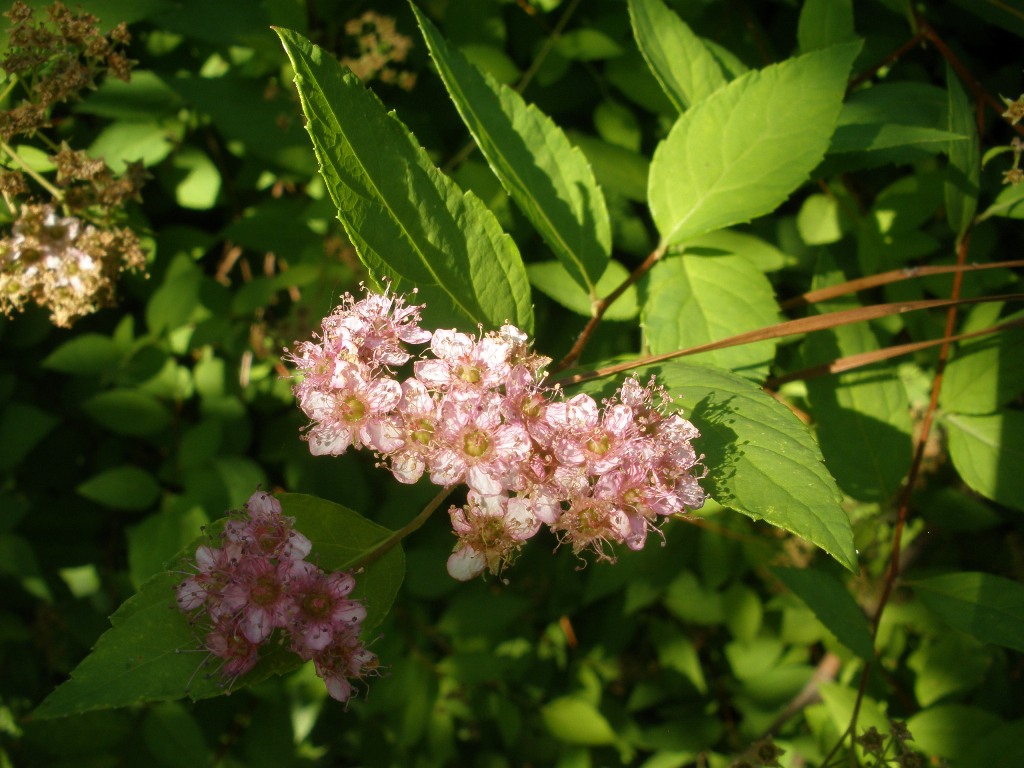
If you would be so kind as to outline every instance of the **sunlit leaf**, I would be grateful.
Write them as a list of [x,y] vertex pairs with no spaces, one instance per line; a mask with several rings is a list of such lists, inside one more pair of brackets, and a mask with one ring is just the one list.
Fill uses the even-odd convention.
[[427,17],[413,5],[413,9],[435,64],[456,107],[490,165],[512,198],[541,235],[570,275],[587,292],[596,297],[595,288],[608,263],[611,244],[610,226],[605,202],[585,155],[571,144],[562,130],[535,106],[527,104],[518,93],[477,70],[455,49],[448,44]]
[[529,333],[533,322],[529,286],[523,263],[512,240],[501,230],[493,215],[473,193],[463,193],[450,179],[439,172],[405,126],[355,77],[330,56],[295,32],[276,29],[296,70],[296,83],[323,177],[341,219],[363,262],[378,280],[390,279],[398,292],[419,288],[419,300],[426,303],[425,319],[431,324],[475,330],[480,323],[493,328],[510,321]]
[[859,43],[850,43],[807,54],[742,76],[684,113],[656,149],[651,168],[649,194],[651,212],[664,243],[670,244],[751,219],[772,211],[805,181],[824,156],[838,117],[850,68],[860,48]]
[[715,58],[697,35],[672,11],[660,0],[630,0],[629,8],[634,34],[641,52],[655,77],[679,112],[699,102],[726,84],[727,80]]
[[[772,325],[781,319],[773,289],[761,269],[741,255],[701,256],[686,254],[662,260],[650,271],[642,313],[642,323],[651,353],[658,354],[703,344]],[[728,369],[755,380],[763,379],[775,355],[776,341],[770,340],[702,353],[693,357],[693,362],[700,362]]]
[[946,216],[958,239],[962,238],[973,220],[977,207],[981,166],[974,110],[960,81],[948,61],[945,68],[948,93],[948,124],[950,132],[965,136],[966,140],[950,142],[948,149],[949,158],[948,177],[945,186]]

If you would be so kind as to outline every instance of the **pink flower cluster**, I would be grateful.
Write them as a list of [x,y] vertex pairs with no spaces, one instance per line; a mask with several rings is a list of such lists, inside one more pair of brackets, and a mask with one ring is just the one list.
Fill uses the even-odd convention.
[[[545,523],[577,553],[589,548],[605,559],[612,542],[642,549],[648,532],[660,518],[702,507],[706,495],[698,482],[705,472],[691,442],[700,435],[692,424],[670,409],[664,388],[630,379],[602,407],[586,393],[565,399],[560,388],[542,385],[547,359],[532,352],[527,336],[512,325],[475,337],[453,330],[426,331],[420,327],[420,308],[386,292],[357,300],[349,294],[324,322],[318,340],[302,342],[289,356],[303,378],[292,388],[300,406],[312,423],[304,435],[313,454],[342,455],[350,446],[372,449],[400,482],[413,483],[426,473],[434,484],[449,487],[464,483],[469,487],[468,504],[449,510],[458,541],[447,565],[451,576],[466,581],[488,570],[496,574]],[[431,355],[413,361],[411,376],[399,381],[394,370],[413,359],[406,345],[428,344]]]
[[272,495],[256,491],[245,505],[245,510],[225,523],[220,547],[202,545],[196,550],[195,571],[176,588],[177,604],[204,631],[203,644],[212,656],[222,660],[221,674],[231,681],[253,669],[258,660],[258,649],[280,628],[287,636],[290,649],[305,660],[312,660],[331,697],[345,703],[353,692],[352,681],[376,670],[377,657],[363,647],[358,635],[367,611],[361,603],[347,598],[356,583],[351,575],[343,572],[327,573],[304,559],[311,551],[311,541],[293,529],[293,518],[283,516],[281,505]]

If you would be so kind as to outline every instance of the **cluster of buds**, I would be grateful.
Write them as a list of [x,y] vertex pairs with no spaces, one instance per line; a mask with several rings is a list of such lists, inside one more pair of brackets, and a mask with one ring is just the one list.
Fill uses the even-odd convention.
[[[312,423],[304,434],[313,454],[341,455],[350,447],[371,449],[400,482],[413,483],[425,475],[440,487],[469,486],[467,504],[449,510],[458,541],[447,565],[451,576],[466,581],[486,571],[497,574],[544,524],[577,553],[589,549],[608,560],[613,543],[640,550],[659,519],[702,507],[706,496],[698,481],[705,472],[691,442],[700,435],[692,424],[668,408],[669,399],[662,388],[630,379],[602,406],[585,393],[566,399],[559,388],[544,385],[546,359],[532,352],[527,336],[512,325],[475,337],[453,330],[427,331],[420,327],[420,308],[386,292],[357,300],[349,294],[323,323],[319,339],[301,343],[289,356],[303,377],[293,388],[300,406]],[[412,375],[399,382],[393,371],[413,359],[407,345],[428,345],[432,354],[413,361]]]
[[887,768],[892,765],[901,768],[925,768],[928,764],[928,759],[912,748],[907,742],[913,741],[913,737],[903,721],[889,720],[890,730],[888,734],[880,733],[873,725],[854,740],[869,758],[866,764],[869,768]]
[[[0,112],[0,191],[13,223],[10,233],[0,237],[0,313],[9,315],[32,302],[49,309],[53,323],[66,328],[79,318],[113,302],[115,281],[120,271],[142,269],[146,260],[137,235],[123,224],[126,202],[138,199],[145,175],[140,163],[130,164],[123,174],[115,174],[104,162],[46,136],[56,105],[75,100],[105,72],[127,82],[131,63],[121,51],[130,39],[123,23],[104,36],[99,30],[99,20],[90,14],[70,10],[57,1],[48,8],[43,19],[24,3],[16,1],[5,15],[11,23],[8,48],[0,61],[7,77],[4,95],[13,106]],[[48,154],[53,170],[42,172],[20,155],[26,145]]]
[[55,105],[77,99],[83,90],[94,86],[97,78],[106,73],[128,82],[132,62],[122,52],[130,40],[126,25],[122,23],[105,35],[100,32],[99,20],[91,14],[71,10],[58,1],[47,7],[44,19],[38,18],[33,8],[19,0],[4,14],[10,22],[7,47],[0,64],[8,77],[8,89],[19,83],[25,94],[15,108],[0,111],[0,138],[7,143],[17,134],[31,135],[50,124],[50,110]]
[[357,18],[350,19],[345,25],[346,35],[355,43],[359,56],[342,56],[341,63],[348,67],[364,82],[375,79],[408,91],[414,87],[417,78],[414,72],[397,68],[392,65],[404,63],[412,46],[411,38],[396,32],[395,19],[369,10]]
[[312,660],[331,697],[345,703],[353,693],[353,682],[377,670],[377,657],[363,646],[358,636],[367,611],[361,603],[347,598],[356,583],[348,572],[327,573],[305,559],[311,550],[311,541],[293,529],[294,520],[283,515],[280,503],[268,493],[255,492],[241,512],[225,523],[219,547],[203,545],[196,550],[194,572],[177,586],[177,606],[190,616],[191,623],[202,630],[202,643],[211,656],[221,660],[220,674],[230,682],[253,669],[259,659],[259,649],[280,629],[290,649],[304,660]]

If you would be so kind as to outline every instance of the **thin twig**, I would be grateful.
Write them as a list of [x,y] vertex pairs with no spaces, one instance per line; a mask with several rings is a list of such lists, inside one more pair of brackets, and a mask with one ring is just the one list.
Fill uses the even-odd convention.
[[790,381],[805,380],[824,375],[840,373],[945,344],[996,333],[1024,326],[1024,319],[1002,323],[972,332],[920,342],[914,342],[839,358],[829,363],[797,371],[778,377],[770,377],[765,383],[765,387],[772,390]]
[[364,568],[380,558],[407,536],[420,528],[452,492],[455,486],[442,488],[414,519],[385,539],[364,557],[347,567],[351,569]]
[[[986,90],[982,84],[974,77],[970,70],[966,67],[927,21],[918,11],[914,10],[914,17],[921,31],[929,41],[933,43],[938,51],[970,89],[978,101],[982,102],[994,110],[1001,116],[1006,110],[1006,106]],[[1024,135],[1024,124],[1012,124],[1008,119],[1004,118],[1018,133]]]
[[1024,259],[982,264],[964,264],[909,267],[868,276],[808,292],[780,303],[780,308],[784,310],[832,299],[857,292],[906,280],[929,276],[969,271],[978,271],[1002,268],[1012,269],[1024,266]]
[[791,320],[770,327],[735,335],[722,340],[685,349],[641,358],[587,372],[556,379],[552,382],[569,386],[677,358],[752,342],[784,337],[851,324],[924,309],[935,309],[948,307],[954,304],[970,304],[999,301],[1024,301],[1024,292],[986,297],[976,297],[961,299],[936,299],[880,304]]
[[627,289],[633,285],[659,261],[666,251],[666,247],[662,245],[654,251],[615,289],[607,296],[595,302],[592,309],[592,316],[565,357],[552,368],[552,372],[558,372],[567,368],[574,364],[579,358],[594,331],[608,309]]

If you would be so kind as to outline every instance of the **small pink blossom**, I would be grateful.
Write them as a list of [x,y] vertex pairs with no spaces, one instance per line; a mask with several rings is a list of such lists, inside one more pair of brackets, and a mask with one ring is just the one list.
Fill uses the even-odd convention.
[[266,557],[245,557],[238,563],[231,581],[223,593],[223,605],[228,611],[237,616],[239,630],[251,643],[260,643],[269,638],[275,628],[284,627],[291,608],[291,600],[285,582],[288,573],[286,565],[289,561],[279,564]]
[[259,660],[258,650],[259,644],[251,641],[243,634],[235,621],[227,618],[221,618],[205,636],[205,646],[212,655],[225,661],[220,671],[222,675],[232,681],[251,670]]
[[311,549],[311,543],[305,536],[293,530],[294,519],[283,516],[280,502],[270,494],[257,490],[246,503],[245,515],[228,521],[224,527],[224,540],[235,544],[245,553],[294,560],[306,558]]
[[362,646],[358,636],[367,611],[360,602],[348,598],[355,584],[352,575],[342,572],[327,574],[304,559],[311,547],[309,540],[291,528],[295,519],[283,516],[280,503],[270,494],[255,492],[242,512],[235,513],[225,526],[222,548],[205,545],[196,548],[195,571],[176,588],[177,606],[190,617],[190,624],[200,632],[201,643],[212,656],[222,660],[221,674],[231,682],[252,669],[259,659],[259,647],[280,630],[288,639],[290,647],[304,659],[314,658],[318,672],[322,671],[330,694],[343,702],[351,692],[350,678],[360,678],[376,669],[376,657]]
[[449,486],[464,482],[473,490],[485,495],[494,495],[517,486],[522,465],[530,454],[531,444],[528,434],[521,426],[501,423],[500,397],[492,394],[471,405],[448,400],[442,404],[438,433],[438,448],[431,461],[431,481],[438,485]]
[[396,437],[385,428],[388,418],[401,399],[401,387],[397,381],[387,378],[370,378],[366,369],[357,364],[339,363],[328,389],[319,389],[305,392],[300,404],[304,412],[314,423],[303,436],[310,442],[310,451],[315,455],[341,455],[351,446],[358,448],[364,445],[380,452],[394,450]]
[[446,392],[455,400],[473,400],[503,384],[510,370],[509,360],[510,346],[507,341],[492,335],[476,340],[466,334],[451,330],[436,330],[432,336],[431,349],[436,358],[417,361],[414,365],[415,376],[429,388]]
[[431,338],[430,332],[420,328],[420,306],[406,305],[403,297],[390,295],[387,287],[383,294],[368,293],[365,297],[357,301],[348,293],[343,296],[341,305],[324,322],[325,335],[347,336],[353,343],[361,360],[373,366],[379,365],[387,367],[403,365],[411,357],[403,343],[426,344]]
[[361,603],[346,599],[354,587],[354,579],[347,573],[339,572],[328,575],[315,566],[304,561],[289,564],[289,593],[292,599],[291,613],[288,619],[293,650],[304,658],[310,658],[312,653],[327,648],[334,636],[358,625],[366,617],[366,610]]
[[552,442],[553,451],[557,459],[564,464],[584,467],[590,474],[599,475],[619,466],[625,461],[642,460],[643,444],[631,409],[621,404],[611,404],[601,413],[593,399],[586,395],[578,395],[563,403],[554,404],[548,408],[548,420],[561,430]]
[[457,580],[467,581],[488,570],[495,575],[512,559],[522,544],[539,530],[540,522],[527,504],[502,496],[486,496],[471,490],[468,495],[468,503],[462,508],[452,506],[450,512],[453,528],[459,540],[447,564],[448,573]]
[[580,496],[571,500],[570,508],[562,513],[554,527],[555,532],[561,536],[562,540],[570,544],[575,555],[587,549],[593,551],[599,559],[608,560],[614,559],[606,550],[613,544],[625,542],[635,532],[627,515],[612,502],[590,496]]
[[348,634],[336,637],[328,647],[315,653],[312,657],[317,674],[323,679],[330,696],[339,702],[346,703],[354,691],[353,680],[360,680],[377,672],[379,665],[377,656],[365,648],[355,635]]
[[436,433],[438,426],[438,405],[422,383],[416,379],[408,379],[402,383],[402,396],[392,426],[397,432],[402,444],[389,455],[389,464],[395,478],[404,483],[414,483],[420,479],[437,449]]

